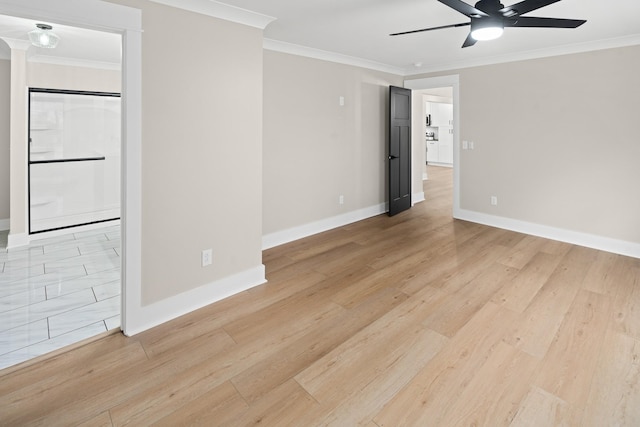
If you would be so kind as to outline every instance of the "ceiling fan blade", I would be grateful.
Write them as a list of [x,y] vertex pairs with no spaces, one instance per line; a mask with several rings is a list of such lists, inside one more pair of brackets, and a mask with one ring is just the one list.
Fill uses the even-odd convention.
[[472,46],[477,42],[471,35],[470,33],[461,47],[464,48]]
[[[527,13],[560,1],[561,0],[525,0],[510,6],[505,7],[499,11],[502,14],[507,17],[513,16],[514,14],[522,15]],[[515,11],[516,13],[511,12]]]
[[512,22],[505,21],[505,26],[514,27],[558,28],[576,28],[585,23],[587,20],[582,20],[539,17],[519,17],[518,19]]
[[466,23],[462,23],[449,25],[434,27],[409,31],[390,34],[390,36],[393,36],[409,34],[428,31],[436,30],[440,29],[451,28],[466,26],[468,26],[471,24],[468,22]]
[[469,17],[485,17],[489,15],[486,13],[460,0],[437,0],[440,2]]

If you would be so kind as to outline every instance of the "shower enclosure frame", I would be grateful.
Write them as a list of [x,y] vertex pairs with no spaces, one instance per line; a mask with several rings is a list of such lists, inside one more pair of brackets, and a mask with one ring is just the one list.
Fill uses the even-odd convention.
[[[110,222],[120,220],[120,216],[90,221],[86,221],[78,223],[39,230],[33,230],[32,225],[32,173],[31,169],[32,165],[62,163],[73,163],[103,161],[107,158],[103,155],[95,156],[82,156],[70,158],[50,159],[32,160],[32,135],[31,106],[33,93],[48,93],[65,95],[82,96],[116,97],[121,99],[121,93],[109,92],[86,91],[29,87],[28,90],[28,125],[27,174],[27,196],[28,234],[31,235],[68,229],[85,226]],[[120,179],[120,172],[117,178]]]

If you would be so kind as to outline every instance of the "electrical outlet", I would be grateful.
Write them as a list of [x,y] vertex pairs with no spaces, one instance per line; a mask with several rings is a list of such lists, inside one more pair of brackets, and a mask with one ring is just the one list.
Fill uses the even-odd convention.
[[201,256],[201,262],[203,268],[212,264],[212,249],[207,249],[202,251]]
[[497,196],[491,196],[490,201],[491,205],[496,206],[498,205],[498,201]]
[[344,204],[344,197],[345,196],[341,195],[339,197],[339,204],[342,205]]

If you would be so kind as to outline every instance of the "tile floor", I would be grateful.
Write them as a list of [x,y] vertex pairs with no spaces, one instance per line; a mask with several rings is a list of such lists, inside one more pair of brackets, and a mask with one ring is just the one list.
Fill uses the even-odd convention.
[[27,247],[6,251],[7,232],[0,232],[0,370],[29,359],[80,341],[120,326],[120,225],[103,228],[44,239],[32,243]]

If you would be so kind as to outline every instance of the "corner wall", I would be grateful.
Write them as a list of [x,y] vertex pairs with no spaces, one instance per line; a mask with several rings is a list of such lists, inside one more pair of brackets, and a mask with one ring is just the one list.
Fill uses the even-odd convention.
[[[640,145],[635,124],[640,113],[640,87],[635,83],[637,71],[640,67],[640,46],[628,47],[471,68],[437,74],[460,74],[460,140],[474,141],[475,150],[460,150],[460,188],[461,208],[465,218],[533,233],[564,237],[577,243],[640,257],[640,199],[636,185],[640,180]],[[490,206],[489,199],[494,195],[498,197],[498,206]],[[411,78],[430,77],[435,75],[411,76]]]
[[[142,192],[142,269],[141,304],[149,309],[154,322],[172,317],[238,291],[224,287],[228,280],[248,286],[255,285],[257,275],[264,281],[262,261],[262,201],[260,184],[262,173],[262,30],[143,0],[116,1],[142,10]],[[201,267],[201,250],[213,248],[213,266]],[[243,275],[247,272],[258,272],[248,279]]]
[[[263,223],[265,247],[269,247],[340,225],[384,212],[387,192],[387,177],[388,85],[402,86],[403,78],[391,74],[273,51],[264,50],[264,126]],[[339,203],[340,195],[344,196],[344,204]],[[344,105],[340,106],[340,97],[344,97]]]

